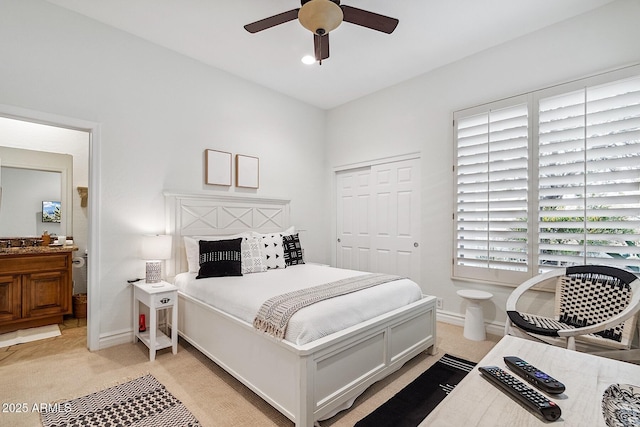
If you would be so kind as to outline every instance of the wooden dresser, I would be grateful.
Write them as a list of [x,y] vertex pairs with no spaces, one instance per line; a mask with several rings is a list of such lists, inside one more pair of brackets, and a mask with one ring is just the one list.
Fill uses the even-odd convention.
[[16,248],[0,251],[0,333],[8,332],[26,328],[48,325],[62,322],[64,314],[72,314],[72,254],[78,248],[73,246],[54,248],[43,247],[37,248]]

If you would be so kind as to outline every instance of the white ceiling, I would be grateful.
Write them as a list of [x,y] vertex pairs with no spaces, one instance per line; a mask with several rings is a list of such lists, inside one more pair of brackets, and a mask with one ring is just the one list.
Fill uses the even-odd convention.
[[247,33],[243,25],[301,6],[297,0],[47,0],[205,63],[324,109],[329,109],[486,49],[607,4],[614,0],[346,0],[343,4],[397,18],[400,22],[394,33],[389,35],[345,22],[330,34],[330,57],[321,64],[305,65],[301,62],[302,56],[313,53],[313,36],[295,20],[255,34]]

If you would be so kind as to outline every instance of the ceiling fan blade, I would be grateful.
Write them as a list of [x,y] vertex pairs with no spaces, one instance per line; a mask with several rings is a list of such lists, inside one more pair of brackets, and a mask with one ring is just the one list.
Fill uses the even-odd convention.
[[343,9],[344,16],[343,20],[350,23],[362,26],[389,34],[393,32],[399,23],[399,19],[392,18],[382,15],[349,6],[344,5],[340,7]]
[[329,35],[328,33],[322,36],[314,34],[314,46],[315,56],[316,60],[320,62],[325,59],[329,58]]
[[288,22],[294,20],[298,18],[298,14],[299,8],[276,15],[251,23],[244,26],[247,31],[251,33],[256,33],[263,30]]

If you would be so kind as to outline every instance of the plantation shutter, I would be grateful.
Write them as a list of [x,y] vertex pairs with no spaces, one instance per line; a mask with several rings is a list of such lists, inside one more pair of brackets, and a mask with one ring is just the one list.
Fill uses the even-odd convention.
[[529,131],[527,102],[518,103],[501,108],[488,107],[479,113],[455,114],[456,148],[456,211],[455,215],[456,250],[454,262],[454,276],[501,281],[500,276],[509,275],[501,272],[527,272],[528,246],[528,145]]
[[600,86],[592,87],[556,96],[544,98],[539,101],[538,170],[539,189],[538,200],[538,246],[539,265],[543,271],[545,266],[564,266],[580,264],[607,264],[639,270],[640,261],[640,76]]

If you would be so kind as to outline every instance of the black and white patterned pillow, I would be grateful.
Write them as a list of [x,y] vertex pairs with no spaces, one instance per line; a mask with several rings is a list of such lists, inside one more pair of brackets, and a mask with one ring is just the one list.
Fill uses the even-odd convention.
[[282,239],[283,241],[283,247],[285,263],[288,266],[293,265],[304,264],[303,255],[303,251],[300,242],[298,233],[291,235],[283,235]]
[[189,272],[193,272],[197,273],[199,270],[199,256],[200,254],[198,241],[203,240],[210,241],[229,240],[241,237],[245,239],[252,235],[248,232],[244,232],[233,235],[219,235],[197,236],[184,236],[184,245],[188,264]]
[[261,235],[262,243],[262,247],[261,247],[267,269],[286,268],[286,267],[282,242],[282,233],[274,233],[272,234]]
[[243,238],[214,241],[199,240],[199,263],[200,267],[196,279],[211,277],[236,276],[242,276],[242,267],[241,244]]
[[253,237],[243,239],[241,246],[242,256],[242,273],[244,274],[268,271],[264,260],[263,252],[261,247],[262,245],[261,238]]

